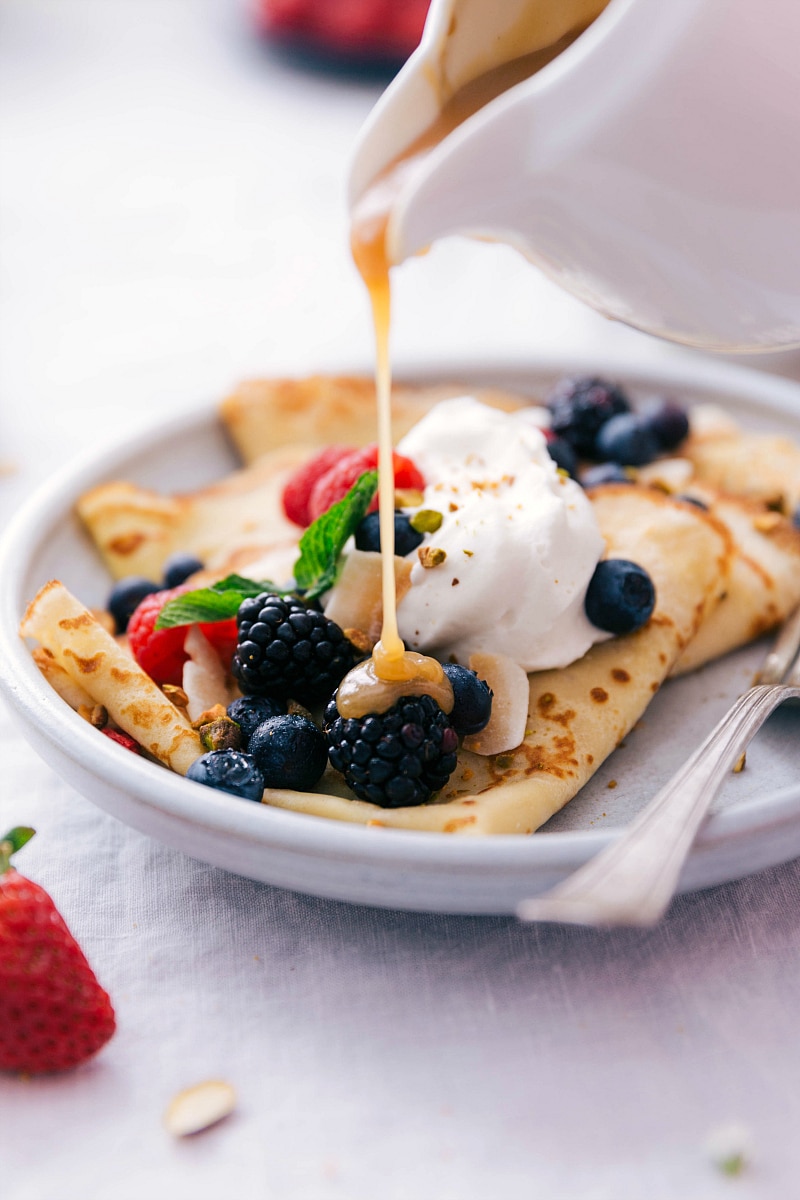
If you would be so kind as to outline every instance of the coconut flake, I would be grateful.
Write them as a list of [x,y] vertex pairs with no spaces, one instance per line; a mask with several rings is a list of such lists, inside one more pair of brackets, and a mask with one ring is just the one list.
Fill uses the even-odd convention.
[[198,626],[194,625],[190,629],[185,640],[185,649],[189,657],[183,668],[183,689],[188,699],[187,711],[190,721],[195,722],[202,713],[213,708],[219,702],[226,708],[229,702],[226,675],[220,659],[216,652]]
[[483,756],[499,754],[517,747],[523,741],[526,729],[530,692],[527,674],[511,657],[500,654],[477,653],[470,656],[469,667],[489,685],[493,693],[491,717],[486,727],[480,732],[466,736],[463,741],[463,748]]

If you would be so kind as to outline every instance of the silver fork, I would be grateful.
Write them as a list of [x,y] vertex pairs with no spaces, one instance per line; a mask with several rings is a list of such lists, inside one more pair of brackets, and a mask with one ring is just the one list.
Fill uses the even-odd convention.
[[593,926],[652,926],[663,916],[675,893],[680,872],[698,830],[721,783],[741,757],[753,736],[776,707],[788,699],[800,697],[800,608],[787,619],[749,689],[736,702],[687,761],[612,844],[547,893],[520,903],[517,915],[525,921],[550,921]]

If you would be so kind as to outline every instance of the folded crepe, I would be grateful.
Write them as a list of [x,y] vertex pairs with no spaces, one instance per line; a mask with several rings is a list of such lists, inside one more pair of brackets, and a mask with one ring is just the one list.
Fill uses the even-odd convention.
[[269,452],[252,465],[231,474],[219,482],[189,494],[164,494],[126,482],[113,482],[95,487],[79,498],[76,509],[114,579],[136,574],[158,582],[167,559],[177,551],[195,555],[210,569],[231,559],[237,550],[245,547],[249,555],[283,547],[293,556],[299,529],[284,516],[281,500],[283,488],[291,473],[308,457],[308,446],[286,445]]
[[[376,441],[376,396],[374,379],[360,376],[338,376],[317,375],[306,378],[261,379],[243,382],[220,405],[221,420],[244,462],[250,463],[278,446],[301,443],[306,446],[321,447],[333,443],[362,446]],[[392,390],[392,424],[395,442],[425,415],[432,405],[442,400],[467,394],[473,395],[483,403],[509,411],[529,403],[529,398],[493,388],[477,388],[453,384],[430,386],[394,384]]]
[[62,696],[71,696],[84,703],[87,696],[96,704],[104,706],[113,722],[137,741],[147,752],[174,771],[184,775],[192,763],[205,752],[200,737],[185,717],[97,619],[59,581],[49,581],[39,592],[28,607],[20,626],[20,636],[34,638],[41,650],[37,662]]
[[800,502],[800,446],[786,436],[753,432],[743,428],[723,410],[713,405],[699,405],[692,409],[690,435],[680,448],[680,454],[691,462],[695,477],[722,492],[758,500],[791,516]]

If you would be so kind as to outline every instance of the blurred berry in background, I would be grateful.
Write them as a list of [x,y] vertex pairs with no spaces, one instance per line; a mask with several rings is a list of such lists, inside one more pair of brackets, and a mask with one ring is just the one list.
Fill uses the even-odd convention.
[[333,65],[376,67],[389,70],[398,68],[419,44],[430,0],[253,0],[256,20],[259,28],[271,41],[292,52],[314,56]]

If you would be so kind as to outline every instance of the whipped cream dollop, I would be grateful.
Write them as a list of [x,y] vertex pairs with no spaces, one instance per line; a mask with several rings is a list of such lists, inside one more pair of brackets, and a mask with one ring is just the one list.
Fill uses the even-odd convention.
[[[527,671],[566,666],[583,655],[591,645],[609,636],[590,624],[583,611],[586,589],[605,546],[590,502],[579,484],[559,473],[548,453],[536,410],[522,409],[510,414],[487,406],[468,396],[438,403],[399,443],[399,451],[416,462],[427,482],[421,508],[442,514],[441,527],[426,537],[422,550],[445,552],[444,560],[426,568],[415,551],[410,588],[398,607],[399,633],[409,647],[466,663],[473,652],[508,654]],[[427,554],[428,561],[441,558],[441,554]]]

